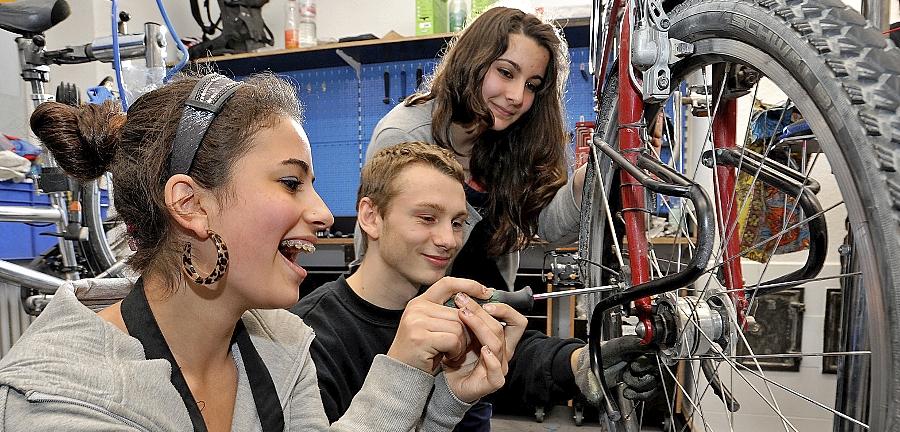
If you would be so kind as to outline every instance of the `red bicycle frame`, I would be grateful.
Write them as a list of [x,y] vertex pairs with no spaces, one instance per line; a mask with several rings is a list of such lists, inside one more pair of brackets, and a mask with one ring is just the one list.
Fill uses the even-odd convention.
[[[644,103],[640,93],[631,79],[631,41],[630,8],[627,3],[619,31],[618,69],[618,134],[619,150],[624,157],[633,164],[637,163],[638,155],[643,149],[640,132],[643,126]],[[737,210],[734,198],[736,172],[733,167],[717,166],[715,178],[717,220],[720,232],[726,235],[723,260],[724,266],[725,284],[737,311],[739,323],[744,324],[744,313],[747,303],[743,290],[743,280],[740,262],[740,242],[737,233]],[[645,213],[647,213],[645,188],[628,172],[620,170],[622,210],[626,234],[632,287],[650,281],[649,247],[646,232]],[[735,148],[737,106],[735,100],[729,99],[716,108],[709,108],[715,113],[712,136],[715,148]],[[654,337],[650,320],[652,304],[649,296],[634,301],[638,317],[646,329],[643,341],[648,344]],[[609,31],[606,37],[599,75],[604,83],[611,45],[613,31]],[[619,0],[611,3],[610,19],[615,19],[622,4]],[[602,86],[597,86],[598,97],[602,90]]]

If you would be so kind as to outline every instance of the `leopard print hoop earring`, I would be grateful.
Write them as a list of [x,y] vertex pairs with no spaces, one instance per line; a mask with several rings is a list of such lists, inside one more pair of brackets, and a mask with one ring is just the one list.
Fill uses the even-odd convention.
[[198,274],[192,261],[191,248],[191,243],[187,241],[184,245],[182,260],[182,269],[187,276],[197,284],[208,285],[216,282],[223,277],[227,270],[229,257],[226,244],[218,234],[211,230],[207,230],[207,233],[215,244],[217,255],[216,263],[212,272],[208,276],[203,277]]

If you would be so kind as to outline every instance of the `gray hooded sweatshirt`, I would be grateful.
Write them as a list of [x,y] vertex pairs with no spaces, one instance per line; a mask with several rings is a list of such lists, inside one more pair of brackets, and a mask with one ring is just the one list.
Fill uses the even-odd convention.
[[[192,431],[193,427],[182,399],[170,381],[171,365],[164,359],[146,360],[141,343],[99,317],[84,304],[109,304],[122,298],[132,288],[133,280],[84,280],[63,285],[43,312],[31,325],[7,355],[0,360],[0,431],[64,430],[69,431],[131,430],[146,431]],[[284,412],[286,431],[332,430],[339,431],[372,431],[451,430],[470,406],[458,400],[449,389],[442,373],[436,377],[382,355],[377,357],[362,389],[343,418],[330,426],[324,413],[309,347],[315,334],[295,314],[282,310],[249,310],[242,317],[254,345],[272,377]],[[262,431],[238,346],[234,344],[231,349],[238,371],[238,388],[233,416],[232,431]]]

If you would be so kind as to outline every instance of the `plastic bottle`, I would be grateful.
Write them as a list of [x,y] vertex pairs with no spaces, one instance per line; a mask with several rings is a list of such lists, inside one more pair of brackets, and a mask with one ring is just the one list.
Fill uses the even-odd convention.
[[299,43],[300,47],[311,47],[317,45],[316,18],[316,6],[314,0],[299,0],[299,19],[298,23],[299,35]]
[[297,0],[287,0],[285,8],[284,40],[286,49],[293,49],[299,47],[299,5]]
[[449,24],[447,29],[451,32],[456,32],[461,31],[464,27],[468,11],[466,0],[450,0],[448,4],[448,18]]

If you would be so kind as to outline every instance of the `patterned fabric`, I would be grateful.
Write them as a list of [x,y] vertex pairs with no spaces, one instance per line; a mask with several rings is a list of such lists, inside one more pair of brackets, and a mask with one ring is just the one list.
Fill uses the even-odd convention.
[[[806,223],[778,236],[783,229],[794,224],[805,218],[795,199],[776,188],[757,180],[754,185],[752,173],[740,172],[735,186],[736,192],[736,205],[741,206],[745,196],[748,203],[739,208],[738,222],[740,227],[741,245],[742,250],[753,248],[745,257],[759,262],[767,262],[774,254],[782,254],[809,249],[809,228]],[[790,121],[793,113],[791,109],[786,112],[779,108],[764,111],[756,115],[752,121],[752,132],[745,143],[747,149],[763,154],[770,142],[772,135],[779,133]],[[766,158],[781,163],[799,171],[802,162],[802,155],[796,151],[792,153],[785,149],[776,145],[768,153]],[[762,245],[757,244],[771,238],[771,240]]]

